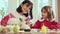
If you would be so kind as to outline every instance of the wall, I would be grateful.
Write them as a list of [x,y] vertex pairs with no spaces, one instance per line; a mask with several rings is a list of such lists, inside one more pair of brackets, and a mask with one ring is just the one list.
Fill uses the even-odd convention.
[[[17,8],[17,0],[10,0],[8,1],[8,11],[13,12],[16,11],[16,8]],[[34,17],[33,17],[33,23],[35,21],[38,19],[38,13],[37,13],[38,9],[35,8],[38,8],[37,6],[39,5],[37,4],[38,2],[36,0],[32,0],[34,5],[33,5],[33,15]],[[59,7],[60,7],[59,3],[60,3],[60,0],[57,0],[58,16],[55,17],[58,17],[58,20],[60,22],[60,16],[59,15],[60,15],[60,12],[59,12],[60,10],[59,10],[60,8]],[[19,0],[19,3],[18,3],[19,5],[18,6],[20,5],[21,2],[20,2],[21,0]],[[22,0],[23,1],[23,0]]]
[[60,24],[60,0],[57,0],[57,4],[58,12],[58,20]]
[[16,11],[17,5],[17,0],[8,0],[8,10],[9,12],[13,12]]

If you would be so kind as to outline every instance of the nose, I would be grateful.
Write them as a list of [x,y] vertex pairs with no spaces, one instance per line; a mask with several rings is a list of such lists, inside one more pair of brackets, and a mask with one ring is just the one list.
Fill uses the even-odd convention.
[[43,16],[46,14],[42,13],[42,17]]
[[43,14],[42,16],[44,16]]
[[25,10],[28,12],[31,10],[28,8]]

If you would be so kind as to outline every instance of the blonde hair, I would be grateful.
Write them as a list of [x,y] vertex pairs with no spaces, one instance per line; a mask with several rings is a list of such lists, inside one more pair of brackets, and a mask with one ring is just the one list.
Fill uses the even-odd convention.
[[[52,21],[50,20],[54,18],[54,16],[53,11],[51,6],[44,6],[41,10],[42,12],[44,8],[48,14],[48,18],[47,16],[48,20],[48,21]],[[42,19],[43,19],[43,18],[42,17]]]

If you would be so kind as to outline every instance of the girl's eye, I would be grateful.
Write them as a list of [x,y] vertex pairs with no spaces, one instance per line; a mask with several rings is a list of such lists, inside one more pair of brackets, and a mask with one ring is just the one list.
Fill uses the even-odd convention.
[[46,13],[46,11],[42,12],[45,13]]
[[31,9],[30,7],[29,9]]
[[44,13],[46,13],[45,11]]
[[44,13],[46,12],[41,12]]

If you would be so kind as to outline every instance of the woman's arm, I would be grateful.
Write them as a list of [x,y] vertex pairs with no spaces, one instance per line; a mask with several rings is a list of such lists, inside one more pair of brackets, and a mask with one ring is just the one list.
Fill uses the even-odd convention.
[[1,24],[2,26],[6,26],[9,19],[13,17],[14,17],[11,13],[6,16],[1,20]]

